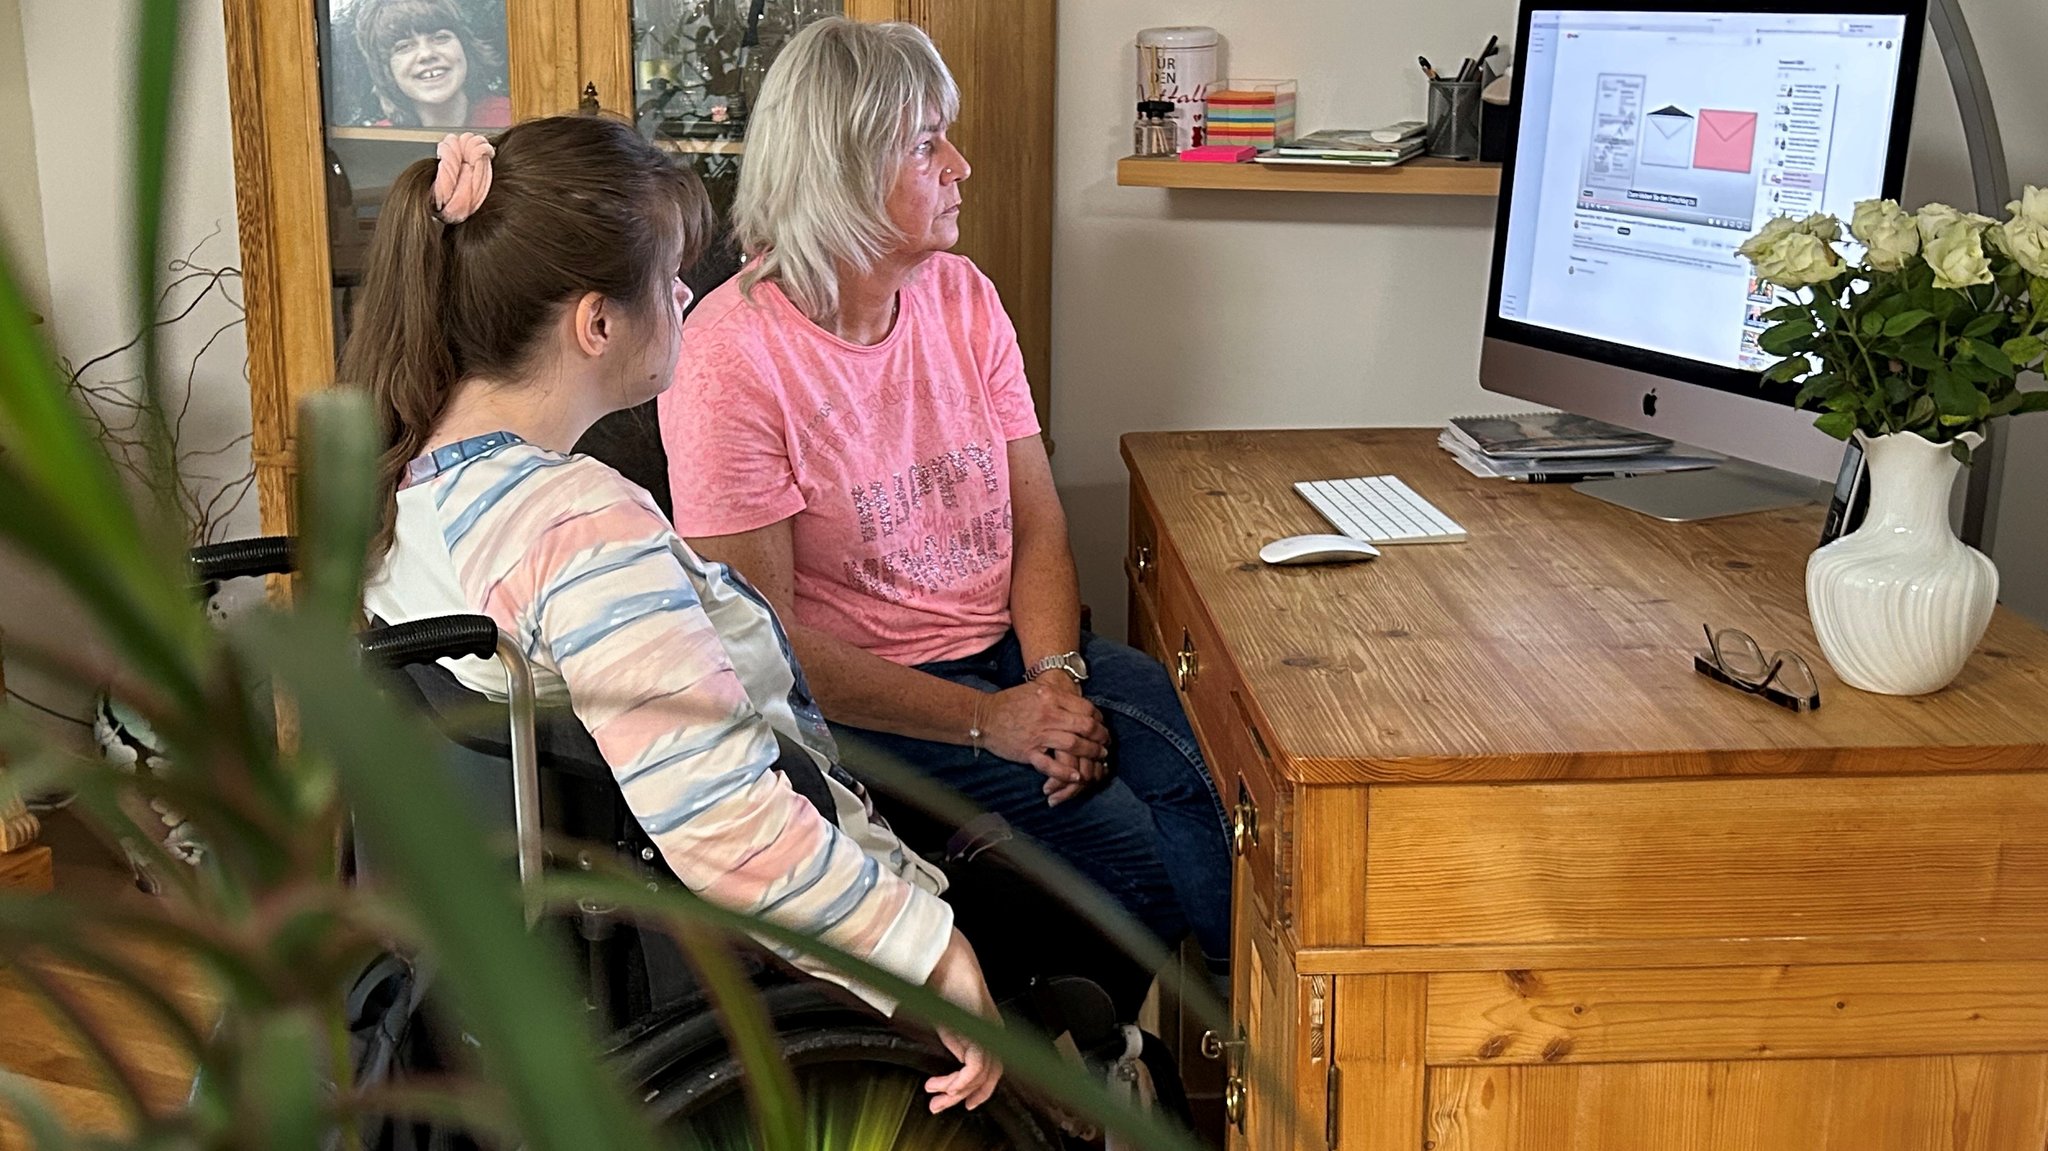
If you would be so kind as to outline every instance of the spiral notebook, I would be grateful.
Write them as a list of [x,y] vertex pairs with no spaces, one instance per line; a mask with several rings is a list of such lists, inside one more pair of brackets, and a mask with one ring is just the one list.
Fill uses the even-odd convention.
[[1665,451],[1672,447],[1672,441],[1570,413],[1556,412],[1525,413],[1453,417],[1447,431],[1474,451],[1490,457],[1517,459],[1560,457],[1593,458],[1623,457]]

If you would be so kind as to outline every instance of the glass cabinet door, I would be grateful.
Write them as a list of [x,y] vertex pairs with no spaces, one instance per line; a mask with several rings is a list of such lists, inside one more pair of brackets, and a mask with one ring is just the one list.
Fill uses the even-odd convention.
[[843,12],[842,0],[626,0],[632,67],[632,117],[646,137],[691,157],[721,213],[729,206],[749,113],[770,64],[790,37],[810,22]]
[[508,28],[505,0],[314,0],[317,37],[336,351],[345,343],[354,294],[360,287],[369,239],[389,188],[406,165],[434,154],[437,142],[447,133],[468,130],[490,133],[513,123],[510,58],[514,46]]

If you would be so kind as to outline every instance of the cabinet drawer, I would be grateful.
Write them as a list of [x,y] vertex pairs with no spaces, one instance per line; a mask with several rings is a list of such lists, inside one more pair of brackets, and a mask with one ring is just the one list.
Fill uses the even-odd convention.
[[1160,574],[1159,627],[1168,651],[1167,665],[1198,738],[1232,826],[1233,850],[1246,861],[1258,901],[1275,914],[1281,927],[1290,927],[1292,914],[1285,846],[1291,794],[1274,765],[1269,738],[1259,730],[1245,701],[1242,683],[1177,564],[1167,563]]
[[1995,937],[2037,934],[2048,919],[2048,776],[2013,774],[1481,786],[1394,786],[1373,788],[1364,874],[1366,941],[1374,945],[1836,936]]

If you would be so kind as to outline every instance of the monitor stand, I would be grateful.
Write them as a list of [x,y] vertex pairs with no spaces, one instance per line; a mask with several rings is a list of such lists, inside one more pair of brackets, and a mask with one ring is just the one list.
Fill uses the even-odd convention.
[[1668,522],[1687,522],[1820,502],[1827,497],[1831,485],[1801,475],[1732,459],[1709,469],[1583,482],[1573,485],[1577,492]]

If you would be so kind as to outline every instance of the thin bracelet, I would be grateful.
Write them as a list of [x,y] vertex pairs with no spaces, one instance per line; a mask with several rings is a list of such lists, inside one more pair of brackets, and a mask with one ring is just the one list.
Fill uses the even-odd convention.
[[981,725],[983,705],[987,695],[977,689],[972,721],[968,734],[974,753],[974,758],[978,761],[982,748],[983,731]]

